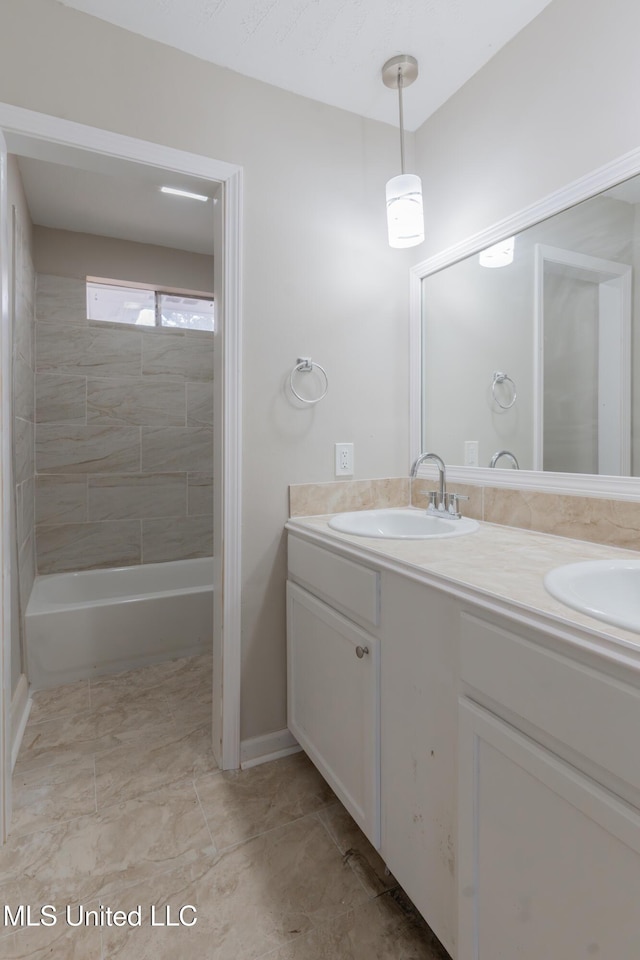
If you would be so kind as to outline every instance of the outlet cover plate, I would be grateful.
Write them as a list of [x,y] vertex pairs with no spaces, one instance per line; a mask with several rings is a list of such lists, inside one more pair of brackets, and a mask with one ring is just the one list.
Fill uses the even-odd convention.
[[335,476],[353,476],[354,470],[354,458],[353,443],[335,443]]

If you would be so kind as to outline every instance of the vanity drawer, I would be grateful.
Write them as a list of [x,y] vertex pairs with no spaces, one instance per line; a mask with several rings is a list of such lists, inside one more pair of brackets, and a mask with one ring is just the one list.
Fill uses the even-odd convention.
[[[460,677],[464,683],[561,744],[640,791],[640,752],[635,745],[640,725],[640,690],[544,647],[509,630],[464,612],[461,616],[460,643]],[[580,767],[578,756],[570,758]]]
[[354,619],[377,627],[380,621],[379,586],[380,573],[325,550],[289,534],[288,543],[288,561],[289,577],[305,587],[311,592]]

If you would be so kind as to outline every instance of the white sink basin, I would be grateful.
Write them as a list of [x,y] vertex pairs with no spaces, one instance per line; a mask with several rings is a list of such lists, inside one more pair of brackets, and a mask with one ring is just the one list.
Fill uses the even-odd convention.
[[365,537],[399,539],[429,539],[453,537],[471,533],[479,527],[475,520],[444,515],[440,517],[415,508],[390,508],[337,514],[329,522],[329,527],[340,532]]
[[550,594],[563,603],[585,614],[622,628],[640,632],[640,559],[613,559],[601,561],[583,561],[555,568],[544,576],[544,586]]

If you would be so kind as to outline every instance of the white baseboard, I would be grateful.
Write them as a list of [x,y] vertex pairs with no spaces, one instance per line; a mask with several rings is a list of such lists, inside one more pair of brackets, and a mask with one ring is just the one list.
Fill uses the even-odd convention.
[[287,728],[273,733],[246,739],[241,742],[240,751],[240,758],[242,770],[273,760],[282,758],[301,751],[301,747]]
[[12,697],[10,711],[11,733],[11,755],[12,771],[15,765],[28,719],[32,703],[29,693],[29,685],[25,674],[21,674],[17,685]]

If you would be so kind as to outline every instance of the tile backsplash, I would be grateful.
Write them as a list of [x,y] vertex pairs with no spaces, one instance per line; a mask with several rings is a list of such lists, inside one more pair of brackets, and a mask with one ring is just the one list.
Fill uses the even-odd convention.
[[213,338],[211,333],[134,327],[87,321],[84,282],[74,279],[41,275],[37,277],[35,368],[36,557],[39,574],[209,556],[213,551]]
[[293,517],[317,515],[376,508],[403,506],[409,502],[409,478],[404,478],[381,479],[300,484],[289,486],[289,515]]
[[[461,514],[478,520],[640,551],[640,502],[457,483],[448,483],[448,490],[470,498],[460,504]],[[290,517],[316,515],[393,506],[412,505],[427,508],[428,492],[435,488],[433,480],[395,478],[291,485],[289,489]]]

